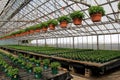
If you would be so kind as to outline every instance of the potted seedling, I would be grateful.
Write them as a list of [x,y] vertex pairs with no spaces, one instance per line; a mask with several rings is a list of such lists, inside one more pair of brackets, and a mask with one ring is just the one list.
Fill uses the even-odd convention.
[[35,78],[40,79],[42,76],[42,71],[43,71],[41,67],[35,67],[34,66],[33,71],[35,75]]
[[21,64],[22,69],[26,68],[25,67],[25,62],[23,60]]
[[34,64],[36,59],[34,58],[30,58],[30,63],[31,61],[33,65]]
[[32,71],[32,64],[31,63],[27,63],[26,68],[28,73],[31,73]]
[[90,16],[93,22],[97,22],[101,21],[101,17],[105,15],[105,11],[103,7],[97,6],[91,6],[88,11],[89,11]]
[[52,74],[57,74],[58,72],[58,68],[61,66],[59,62],[52,62],[51,64]]
[[10,66],[7,64],[5,64],[4,67],[4,72],[6,72],[8,67]]
[[18,60],[18,58],[14,58],[12,61],[15,63],[13,64],[17,64]]
[[14,69],[9,69],[8,72],[9,77],[10,75],[11,80],[19,80],[18,73],[18,69],[16,68]]
[[68,16],[62,16],[58,18],[58,20],[60,23],[60,27],[62,28],[66,28],[68,24],[71,20]]
[[54,18],[53,20],[49,20],[48,23],[49,29],[51,30],[55,30],[55,26],[59,25],[58,24],[58,20],[57,22]]
[[80,25],[82,22],[83,17],[84,19],[84,14],[80,11],[74,11],[74,12],[70,14],[70,16],[72,19],[74,24],[76,25]]
[[48,59],[44,59],[43,62],[43,67],[44,69],[48,69],[50,62],[50,60]]
[[30,58],[28,55],[25,59],[26,62],[29,62]]
[[48,23],[46,22],[42,22],[40,26],[41,26],[43,32],[46,32],[48,28]]
[[40,64],[41,60],[35,60],[35,62],[36,66],[40,66]]

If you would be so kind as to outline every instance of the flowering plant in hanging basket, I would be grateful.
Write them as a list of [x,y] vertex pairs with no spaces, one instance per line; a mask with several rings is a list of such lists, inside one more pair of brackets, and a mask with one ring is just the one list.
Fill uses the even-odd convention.
[[55,26],[59,25],[58,24],[58,20],[57,22],[54,18],[53,20],[49,20],[48,22],[48,26],[50,30],[55,30]]
[[74,12],[70,14],[70,16],[72,19],[74,24],[76,25],[80,25],[82,22],[83,17],[84,19],[84,14],[80,11],[74,11]]
[[40,32],[41,27],[39,26],[42,24],[36,24],[35,27],[35,32]]
[[40,26],[41,26],[42,30],[42,31],[46,32],[48,28],[48,23],[46,22],[42,22]]
[[104,11],[103,7],[97,6],[91,6],[88,10],[91,18],[93,22],[97,22],[101,21],[101,17],[105,15],[105,9]]
[[118,4],[118,8],[120,11],[120,1]]
[[20,32],[20,36],[21,36],[25,35],[23,34],[25,31],[25,29],[21,29]]
[[66,28],[68,24],[71,20],[68,16],[62,16],[58,18],[58,20],[60,23],[60,27],[62,28]]

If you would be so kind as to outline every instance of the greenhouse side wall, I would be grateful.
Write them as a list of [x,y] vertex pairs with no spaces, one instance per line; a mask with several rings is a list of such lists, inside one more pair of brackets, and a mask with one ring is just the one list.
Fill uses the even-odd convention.
[[18,41],[14,40],[1,40],[0,43],[0,45],[14,45],[18,44]]

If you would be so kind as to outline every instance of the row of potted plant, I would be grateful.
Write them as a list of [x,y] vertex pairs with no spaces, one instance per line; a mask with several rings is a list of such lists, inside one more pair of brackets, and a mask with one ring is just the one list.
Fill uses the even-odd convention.
[[120,57],[119,51],[106,51],[102,50],[104,51],[93,51],[81,52],[69,53],[57,54],[58,57],[62,57],[75,60],[83,61],[87,61],[99,63],[104,63],[115,59],[119,59]]
[[[10,78],[12,80],[19,80],[18,72],[19,72],[18,68],[14,68],[8,64],[6,62],[3,58],[3,55],[0,54],[0,68],[5,74],[6,72],[6,76]],[[1,59],[1,57],[2,57],[2,58]]]
[[[37,65],[35,66],[34,64],[36,63],[37,60],[37,64],[41,64],[41,62],[39,61],[34,58],[27,58],[20,54],[19,57],[17,61],[13,56],[10,56],[11,57],[11,59],[15,63],[17,62],[18,64],[17,65],[21,66],[22,65],[23,66],[23,62],[24,62],[24,65],[26,68],[27,69],[27,72],[31,73],[31,72],[34,72],[36,78],[41,78],[42,75],[43,69],[46,70],[49,68],[49,65],[52,71],[52,74],[57,74],[58,73],[58,67],[60,67],[60,63],[57,62],[51,62],[51,64],[50,64],[50,60],[49,59],[45,59],[42,61],[42,64],[43,64],[43,68],[42,67],[40,67],[40,65]],[[28,59],[28,61],[26,59]],[[34,68],[33,65],[34,65]],[[22,62],[22,61],[24,61]]]
[[[49,65],[51,67],[52,71],[53,74],[57,74],[58,72],[58,67],[60,67],[60,63],[58,62],[51,62],[51,64],[49,59],[44,59],[43,61],[39,60],[41,61],[37,63],[41,63],[42,63],[43,67],[45,70],[49,68]],[[31,61],[33,64],[36,63],[36,59],[34,58],[29,58],[29,62]],[[21,54],[22,59],[26,58],[27,57],[25,57],[22,55]],[[42,64],[39,64],[38,68],[40,65]],[[37,66],[37,65],[36,64],[36,66]],[[28,58],[27,58],[27,59],[28,59]]]
[[[34,67],[33,70],[34,73],[36,78],[39,79],[42,77],[43,68],[41,67]],[[60,63],[56,62],[52,62],[51,64],[52,74],[58,74],[58,67],[60,67]],[[44,69],[47,69],[49,64],[47,63],[49,62],[45,63],[46,65],[45,64],[46,68]],[[47,60],[47,59],[46,58],[46,60]]]
[[[42,77],[42,75],[43,69],[44,67],[45,70],[49,68],[49,65],[52,71],[52,74],[57,74],[58,72],[58,67],[60,67],[60,63],[58,62],[51,62],[51,63],[50,65],[50,60],[48,59],[44,59],[43,61],[43,68],[41,67],[39,66],[34,66],[34,68],[32,62],[34,62],[35,64],[36,60],[35,58],[27,58],[28,59],[30,60],[28,62],[24,61],[26,60],[26,57],[24,57],[24,56],[20,54],[18,58],[17,56],[17,58],[10,54],[9,55],[3,54],[5,58],[11,59],[9,60],[11,61],[16,65],[17,65],[22,68],[24,66],[27,70],[27,72],[32,73],[30,72],[34,72],[36,78],[38,79]],[[2,60],[1,59],[2,58],[0,55],[0,65],[0,67],[2,62],[5,68],[6,69],[3,69],[2,67],[2,71],[3,70],[8,73],[6,74],[11,77],[11,80],[18,80],[18,73],[17,75],[18,71],[17,73],[18,69],[17,68],[15,69],[12,68],[12,66],[7,66],[9,65],[4,63],[6,62]],[[6,70],[7,67],[9,68],[7,69]],[[10,70],[9,72],[7,71]]]
[[28,46],[22,46],[18,45],[20,46],[15,45],[15,46],[13,45],[8,46],[11,48],[19,49],[32,52],[33,51],[37,53],[51,55],[49,54],[54,54],[52,55],[66,58],[77,60],[81,60],[83,61],[86,60],[86,61],[99,62],[97,63],[102,62],[100,63],[106,62],[119,57],[120,55],[119,56],[119,51],[106,50],[108,51],[102,50],[104,51],[98,50],[97,51],[90,49],[84,49],[86,50],[82,49],[84,50],[80,49],[71,49],[67,48],[69,49],[65,48],[57,48],[59,49],[55,48],[50,48],[52,47],[48,48],[50,47],[45,48],[47,47],[42,47]]
[[[28,34],[32,34],[36,32],[40,32],[42,28],[42,31],[46,32],[48,28],[48,26],[50,30],[54,30],[56,28],[54,27],[58,25],[58,20],[60,23],[61,28],[66,28],[69,22],[71,22],[71,17],[72,19],[74,24],[76,25],[80,25],[82,22],[83,17],[84,19],[84,14],[80,11],[75,11],[72,13],[70,13],[70,17],[68,16],[63,16],[59,17],[56,21],[55,19],[47,21],[48,22],[43,22],[39,24],[29,27],[25,29],[20,30],[16,32],[14,32],[10,34],[8,34],[4,36],[0,37],[0,39],[4,39],[16,37],[23,36]],[[104,11],[103,7],[97,6],[91,6],[88,10],[90,17],[93,22],[97,22],[101,21],[101,17],[105,15],[105,9]],[[118,4],[118,8],[120,11],[120,1]]]
[[[47,21],[48,22],[43,22],[39,24],[29,27],[25,29],[20,30],[16,32],[14,32],[8,36],[5,36],[5,38],[8,38],[16,36],[16,37],[21,36],[27,35],[28,34],[32,34],[36,32],[40,32],[41,28],[42,30],[42,31],[46,32],[48,28],[48,26],[50,30],[54,30],[56,28],[54,27],[58,25],[58,20],[60,23],[61,28],[66,28],[68,23],[71,21],[71,17],[72,19],[74,24],[76,25],[80,25],[82,22],[83,17],[84,19],[84,14],[80,11],[75,11],[72,13],[70,13],[70,17],[68,16],[63,16],[59,17],[56,21],[55,19]],[[103,8],[99,6],[93,6],[88,9],[90,10],[88,10],[90,15],[93,22],[97,22],[101,20],[101,16],[105,15],[105,12]]]
[[68,51],[68,53],[75,52],[80,52],[87,51],[91,51],[94,49],[76,49],[66,48],[62,48],[48,47],[44,47],[38,46],[40,47],[32,46],[28,46],[14,45],[10,45],[5,47],[17,49],[19,50],[23,50],[26,51],[33,52],[46,55],[55,55],[59,53],[61,53],[61,54],[65,52],[67,53]]

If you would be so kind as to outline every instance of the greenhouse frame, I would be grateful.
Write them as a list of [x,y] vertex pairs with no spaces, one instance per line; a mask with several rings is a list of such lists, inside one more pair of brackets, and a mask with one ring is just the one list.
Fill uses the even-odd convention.
[[[15,46],[10,47],[9,45],[13,45],[28,46],[33,46],[38,47],[38,49],[42,47],[48,47],[64,49],[64,48],[69,51],[69,49],[73,50],[79,50],[77,49],[84,50],[93,50],[97,51],[102,50],[114,51],[119,51],[120,49],[120,0],[0,0],[0,10],[1,8],[0,15],[0,45],[1,49],[9,51],[14,53],[14,51],[6,48],[6,44],[7,45],[11,48]],[[95,6],[101,7],[104,9],[105,13],[102,17],[100,21],[93,21],[90,13],[90,9],[92,6],[97,7]],[[79,11],[83,13],[84,16],[80,25],[76,25],[74,24],[70,14],[74,12]],[[54,30],[52,30],[48,27],[46,25],[47,29],[48,30],[44,31],[40,27],[41,26],[49,21],[50,20],[55,20],[57,21],[57,25],[56,25]],[[59,18],[63,16],[66,16],[70,18],[70,20],[67,25],[65,29],[60,26],[62,21],[59,21]],[[120,66],[120,57],[118,54],[118,61],[113,64],[118,64],[117,67]],[[69,63],[69,69],[74,68],[74,66]],[[56,54],[51,56],[51,54],[46,58],[53,58]],[[26,56],[27,55],[23,52],[15,51],[16,56],[16,52],[21,53]],[[90,65],[86,63],[84,71],[86,72],[86,66],[86,65]],[[38,31],[34,31],[39,27],[40,29]],[[37,58],[38,55],[34,55],[32,56]],[[60,61],[56,58],[52,60]],[[99,8],[97,13],[101,13],[103,12],[99,12]],[[48,48],[45,48],[46,52],[47,52]],[[79,65],[83,64],[81,61]],[[87,70],[88,73],[90,74],[89,70]],[[35,29],[31,29],[35,27],[37,27]],[[91,63],[89,68],[91,69]],[[103,64],[99,65],[103,67]],[[75,80],[80,80],[78,79],[72,79]],[[75,68],[77,70],[78,68],[79,67]],[[94,64],[97,65],[98,68],[98,64]],[[109,69],[109,67],[105,69]],[[73,56],[75,55],[70,54]],[[95,73],[94,71],[91,72]],[[93,63],[92,66],[94,66]],[[120,78],[120,76],[117,77]],[[94,9],[93,12],[95,11]],[[31,53],[30,56],[32,55]]]

